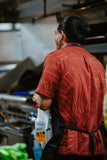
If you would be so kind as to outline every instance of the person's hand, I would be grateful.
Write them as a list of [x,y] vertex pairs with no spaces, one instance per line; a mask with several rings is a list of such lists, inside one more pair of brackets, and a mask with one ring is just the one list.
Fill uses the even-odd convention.
[[35,93],[32,98],[32,101],[35,103],[37,103],[37,94]]
[[35,93],[32,98],[32,101],[37,104],[39,108],[40,108],[40,107],[42,103],[42,98],[39,94]]
[[52,99],[49,98],[45,96],[41,95],[37,93],[35,93],[32,98],[32,101],[37,104],[39,108],[43,110],[47,110],[50,106],[52,102]]

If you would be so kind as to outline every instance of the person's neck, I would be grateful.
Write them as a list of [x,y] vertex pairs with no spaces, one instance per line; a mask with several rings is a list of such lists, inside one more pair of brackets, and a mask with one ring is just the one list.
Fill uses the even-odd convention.
[[63,42],[63,45],[62,43],[61,48],[63,48],[67,46],[67,42]]

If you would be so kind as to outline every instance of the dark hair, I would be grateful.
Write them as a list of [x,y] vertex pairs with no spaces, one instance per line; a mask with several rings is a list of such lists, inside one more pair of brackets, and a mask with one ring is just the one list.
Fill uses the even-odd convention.
[[66,16],[60,23],[58,26],[58,28],[57,28],[59,33],[63,30],[66,35],[67,39],[67,42],[81,43],[81,45],[84,41],[84,38],[88,35],[90,31],[90,27],[84,22],[83,21],[83,20],[78,17],[71,15],[70,16]]

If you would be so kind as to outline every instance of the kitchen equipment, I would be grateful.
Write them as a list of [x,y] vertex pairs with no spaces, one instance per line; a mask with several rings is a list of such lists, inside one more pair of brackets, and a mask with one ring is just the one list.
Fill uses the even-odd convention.
[[[0,94],[0,112],[4,114],[2,116],[6,115],[5,116],[4,122],[0,122],[0,145],[12,145],[19,142],[22,143],[24,143],[23,142],[27,144],[27,149],[26,149],[29,155],[29,158],[33,158],[33,142],[34,138],[32,134],[32,132],[34,128],[34,122],[37,115],[37,109],[35,106],[35,104],[28,103],[31,98],[30,96],[20,96],[4,94]],[[8,117],[8,123],[7,121],[6,117],[7,119]]]

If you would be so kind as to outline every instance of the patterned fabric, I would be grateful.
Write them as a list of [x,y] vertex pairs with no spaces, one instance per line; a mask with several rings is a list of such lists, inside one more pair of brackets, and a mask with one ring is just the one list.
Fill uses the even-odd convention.
[[[55,97],[58,109],[66,125],[77,128],[85,130],[91,132],[97,129],[100,125],[102,121],[103,117],[103,102],[105,90],[105,73],[104,69],[102,65],[95,57],[90,54],[85,50],[78,44],[81,47],[72,46],[68,46],[72,44],[68,44],[65,48],[60,49],[48,54],[45,60],[43,72],[38,86],[36,90],[37,93],[44,95],[52,99]],[[59,149],[59,154],[70,154],[85,155],[87,156],[92,154],[89,150],[89,135],[75,131],[67,130],[62,139]],[[102,154],[104,153],[104,150],[102,138],[100,130],[95,133],[98,139],[98,147],[95,140],[95,155]]]

